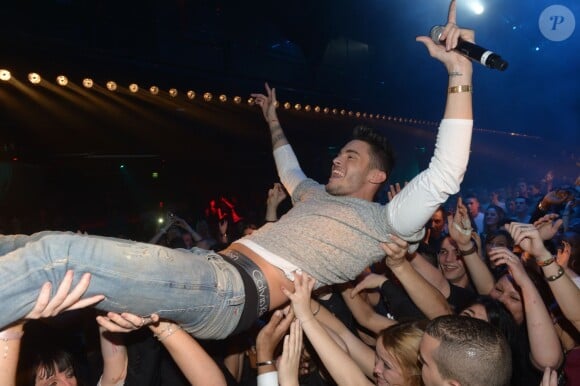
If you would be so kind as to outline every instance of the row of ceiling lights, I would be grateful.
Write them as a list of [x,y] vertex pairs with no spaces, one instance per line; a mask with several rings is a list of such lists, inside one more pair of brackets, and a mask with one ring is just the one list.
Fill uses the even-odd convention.
[[[338,115],[360,118],[379,119],[404,123],[412,123],[426,125],[437,125],[437,122],[397,117],[387,116],[384,114],[371,114],[349,111],[342,109],[307,105],[303,106],[299,103],[291,104],[289,101],[282,104],[284,109],[289,110],[293,108],[297,111],[303,110],[307,112],[313,111],[319,113]],[[28,74],[28,79],[30,83],[35,85],[41,83],[42,77],[37,73],[33,72]],[[59,75],[56,79],[57,84],[63,87],[67,86],[69,81],[65,75]],[[7,81],[11,79],[11,73],[5,69],[0,69],[0,80]],[[83,78],[82,85],[86,88],[92,88],[95,82],[90,78]],[[110,91],[116,91],[119,85],[114,81],[107,81],[106,88]],[[130,92],[137,93],[140,88],[136,83],[131,83],[128,88]],[[204,92],[203,97],[204,101],[209,102],[213,99],[213,94],[209,92]],[[153,95],[157,95],[160,90],[158,86],[151,86],[148,91]],[[187,90],[186,97],[191,100],[197,96],[194,90]],[[179,91],[175,88],[170,88],[168,92],[170,97],[176,97]],[[227,102],[228,98],[225,94],[221,94],[217,99],[222,102]],[[241,96],[235,96],[232,101],[239,105],[242,101]],[[246,102],[252,107],[255,103],[255,99],[251,97]],[[281,106],[277,100],[276,107]]]

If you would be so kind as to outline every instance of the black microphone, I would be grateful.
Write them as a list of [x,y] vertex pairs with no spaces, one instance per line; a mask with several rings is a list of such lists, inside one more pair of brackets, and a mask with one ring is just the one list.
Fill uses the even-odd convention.
[[[476,61],[489,68],[504,71],[508,66],[508,62],[504,60],[497,54],[487,49],[472,43],[462,40],[460,37],[457,46],[454,50],[475,61]],[[434,26],[430,32],[430,36],[433,41],[438,44],[443,44],[439,39],[445,27],[443,26]]]

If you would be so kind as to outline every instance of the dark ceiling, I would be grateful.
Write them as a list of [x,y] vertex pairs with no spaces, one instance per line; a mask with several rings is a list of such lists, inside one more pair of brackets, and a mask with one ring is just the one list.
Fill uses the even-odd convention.
[[[260,91],[265,80],[278,89],[279,101],[332,107],[369,114],[366,119],[302,111],[281,111],[283,123],[308,173],[323,179],[333,153],[356,123],[369,123],[388,133],[399,148],[402,168],[398,177],[407,178],[426,164],[432,150],[433,140],[444,102],[445,72],[413,38],[446,20],[447,2],[442,0],[392,1],[333,0],[280,2],[198,1],[28,0],[3,3],[0,46],[0,68],[9,68],[15,80],[0,84],[0,118],[3,159],[58,169],[76,167],[87,175],[106,174],[110,168],[124,162],[145,165],[149,169],[172,171],[178,179],[191,174],[201,180],[213,175],[216,189],[220,180],[230,180],[235,190],[242,175],[261,188],[275,179],[267,134],[258,109],[245,103],[251,92]],[[474,138],[472,165],[467,177],[473,185],[482,177],[513,179],[516,174],[529,173],[529,178],[538,179],[550,168],[564,168],[573,176],[579,142],[580,100],[578,96],[580,59],[578,30],[565,40],[557,43],[543,37],[538,27],[538,15],[551,4],[543,1],[507,2],[480,0],[486,10],[479,16],[471,11],[473,0],[458,0],[458,23],[477,30],[477,41],[501,54],[511,65],[502,73],[477,66],[475,76],[476,131]],[[45,81],[34,87],[25,79],[30,71],[38,72]],[[55,78],[62,73],[72,81],[66,89],[56,85]],[[97,85],[89,91],[80,86],[83,77],[92,77]],[[559,1],[577,15],[580,11],[578,1]],[[120,88],[113,94],[104,88],[107,81],[116,80]],[[162,92],[152,97],[146,89],[156,84]],[[206,103],[200,96],[205,92],[214,93],[214,100]],[[136,95],[127,90],[131,82],[142,87]],[[190,88],[198,94],[192,102],[184,96]],[[176,99],[167,95],[171,86],[179,90]],[[376,120],[376,114],[403,120]],[[224,104],[216,99],[223,92],[229,99]],[[237,105],[231,100],[239,95],[244,103]]]

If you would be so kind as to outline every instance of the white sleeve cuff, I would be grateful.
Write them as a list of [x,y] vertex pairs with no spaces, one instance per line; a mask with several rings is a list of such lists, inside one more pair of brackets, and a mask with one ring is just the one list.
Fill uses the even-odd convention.
[[272,371],[270,372],[261,374],[257,376],[257,386],[278,386],[278,375],[277,371]]

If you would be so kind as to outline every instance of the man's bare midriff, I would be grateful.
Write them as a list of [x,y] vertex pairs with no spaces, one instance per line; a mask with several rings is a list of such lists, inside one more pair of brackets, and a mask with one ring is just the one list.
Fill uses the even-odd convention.
[[233,243],[226,249],[235,250],[246,256],[259,266],[266,278],[270,291],[270,310],[276,309],[288,302],[288,298],[282,292],[281,288],[284,287],[293,293],[294,289],[294,285],[293,282],[286,278],[282,270],[269,263],[249,248],[241,244]]

